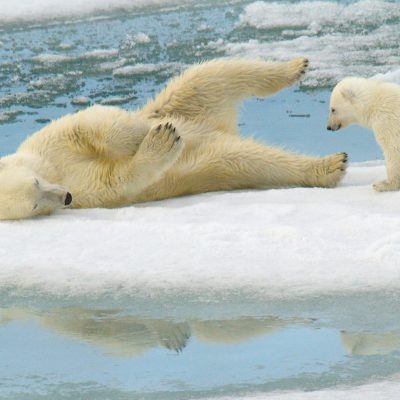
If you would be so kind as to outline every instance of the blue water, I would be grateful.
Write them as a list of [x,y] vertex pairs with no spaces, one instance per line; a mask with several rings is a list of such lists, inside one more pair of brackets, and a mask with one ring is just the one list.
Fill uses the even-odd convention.
[[[3,290],[0,281],[0,399],[184,399],[283,390],[314,390],[344,384],[354,385],[385,378],[399,372],[400,348],[399,297],[397,293],[365,293],[333,298],[265,302],[242,293],[230,297],[212,298],[158,298],[156,292],[147,298],[120,298],[117,293],[104,297],[69,298],[60,293],[58,297],[49,298],[38,292],[20,294],[20,288]],[[359,127],[352,127],[338,133],[327,132],[326,127],[330,90],[338,79],[357,70],[367,76],[398,69],[399,20],[396,11],[374,12],[356,17],[348,7],[341,25],[336,25],[321,7],[320,16],[310,17],[310,23],[293,24],[291,15],[279,26],[264,28],[241,24],[240,19],[251,2],[238,0],[182,5],[177,8],[168,6],[119,9],[80,18],[68,16],[47,19],[3,20],[0,11],[0,156],[14,152],[23,139],[54,119],[96,103],[112,103],[128,109],[140,107],[172,77],[188,65],[215,57],[235,55],[223,46],[258,41],[254,46],[259,53],[267,45],[273,59],[287,59],[303,53],[311,58],[310,76],[301,85],[288,89],[269,99],[249,99],[240,109],[240,127],[243,135],[251,135],[261,141],[303,153],[323,155],[345,150],[353,161],[383,159],[382,154],[371,132]],[[126,76],[118,75],[118,68],[145,63],[150,71]],[[282,17],[278,4],[266,17],[273,21]],[[74,105],[77,96],[86,96],[88,105]],[[358,44],[351,40],[359,34],[367,41]],[[138,32],[147,35],[149,40],[137,41]],[[353,0],[334,3],[351,7]],[[88,53],[100,49],[110,52],[95,55]],[[54,61],[48,54],[66,58]],[[381,2],[390,6],[397,2]]]

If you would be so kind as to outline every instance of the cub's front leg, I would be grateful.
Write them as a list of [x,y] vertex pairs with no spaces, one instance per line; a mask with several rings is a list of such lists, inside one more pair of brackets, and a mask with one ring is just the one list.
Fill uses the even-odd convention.
[[140,145],[138,151],[122,172],[120,176],[121,183],[126,186],[127,195],[132,196],[136,196],[149,186],[156,182],[175,162],[178,158],[183,150],[184,144],[172,123],[168,123],[158,125],[150,130]]
[[400,180],[393,181],[383,180],[381,181],[375,182],[373,185],[374,190],[378,192],[396,191],[400,190]]
[[400,141],[399,139],[400,133],[397,129],[393,129],[393,126],[397,127],[397,121],[392,121],[388,117],[374,133],[378,143],[381,147],[383,151],[386,163],[387,175],[387,179],[374,183],[373,188],[379,192],[396,191],[400,190]]

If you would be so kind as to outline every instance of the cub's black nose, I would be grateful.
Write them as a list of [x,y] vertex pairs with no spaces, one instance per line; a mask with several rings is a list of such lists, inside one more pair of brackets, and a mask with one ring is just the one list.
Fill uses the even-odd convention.
[[327,130],[332,130],[331,126],[327,126]]
[[72,196],[68,191],[65,198],[65,204],[66,206],[70,204],[71,204],[72,200]]

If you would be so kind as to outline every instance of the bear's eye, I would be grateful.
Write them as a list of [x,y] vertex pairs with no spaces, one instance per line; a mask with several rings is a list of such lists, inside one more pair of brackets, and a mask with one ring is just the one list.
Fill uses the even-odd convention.
[[34,183],[35,186],[39,186],[40,183],[39,183],[38,179],[35,178]]
[[331,112],[334,113],[335,113],[336,109],[335,108],[331,108]]

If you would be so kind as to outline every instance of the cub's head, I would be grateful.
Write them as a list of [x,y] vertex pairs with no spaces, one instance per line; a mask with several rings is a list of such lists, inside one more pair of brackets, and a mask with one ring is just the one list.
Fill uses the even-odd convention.
[[51,184],[26,167],[17,165],[10,165],[0,160],[0,220],[8,220],[28,218],[40,215],[47,215],[55,211],[68,205],[72,202],[72,195],[64,188],[57,185]]
[[355,123],[360,123],[360,115],[359,98],[361,94],[361,88],[365,79],[361,78],[345,78],[335,86],[331,94],[330,101],[330,107],[327,128],[329,130],[335,131]]

